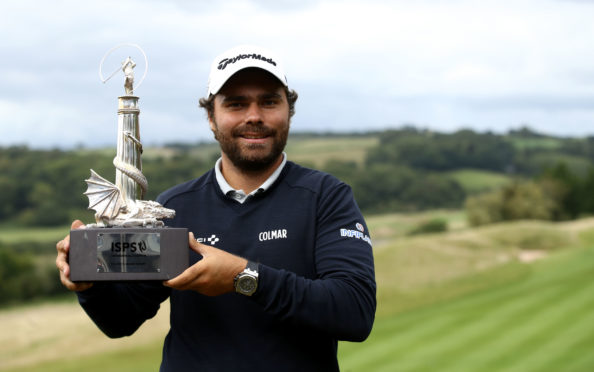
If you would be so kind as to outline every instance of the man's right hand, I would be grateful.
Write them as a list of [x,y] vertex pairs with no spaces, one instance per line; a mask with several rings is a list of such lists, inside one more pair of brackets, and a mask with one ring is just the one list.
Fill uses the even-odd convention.
[[[57,252],[56,265],[60,273],[60,278],[63,285],[68,289],[72,291],[82,291],[91,287],[92,283],[85,282],[75,283],[70,280],[70,268],[68,262],[68,258],[70,246],[70,235],[67,235],[63,240],[59,241],[56,245]],[[82,227],[85,225],[79,220],[74,220],[71,226],[71,229],[77,229]]]

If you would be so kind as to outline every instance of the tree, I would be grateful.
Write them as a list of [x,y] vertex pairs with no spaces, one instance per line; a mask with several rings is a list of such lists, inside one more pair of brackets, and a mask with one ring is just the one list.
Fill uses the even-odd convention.
[[551,193],[547,191],[545,184],[537,183],[533,181],[528,181],[524,182],[519,182],[505,186],[499,190],[467,198],[465,207],[468,220],[471,225],[474,226],[505,221],[525,219],[533,219],[550,220],[554,219],[560,208],[559,202],[555,199]]

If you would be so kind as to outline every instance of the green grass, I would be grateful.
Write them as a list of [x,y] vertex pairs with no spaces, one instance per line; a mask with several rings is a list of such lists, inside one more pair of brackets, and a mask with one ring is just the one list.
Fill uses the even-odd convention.
[[[157,371],[161,361],[162,339],[160,341],[142,345],[132,349],[127,349],[120,351],[102,353],[88,356],[72,358],[66,357],[57,361],[45,362],[35,365],[3,370],[7,372],[78,372],[82,371],[89,372],[134,372]],[[64,353],[67,354],[67,350],[63,350]]]
[[457,181],[468,194],[472,194],[499,188],[508,184],[514,180],[511,177],[504,174],[490,171],[470,169],[462,169],[453,171],[447,173],[451,178]]
[[[376,237],[376,232],[389,231],[387,217],[381,217],[382,226],[379,230],[376,218],[371,218],[370,223],[375,250],[376,279],[378,283],[378,316],[389,316],[405,311],[493,287],[525,276],[528,266],[517,261],[527,253],[537,253],[543,255],[549,255],[563,248],[594,245],[586,231],[594,226],[594,219],[583,220],[582,225],[576,223],[558,224],[542,221],[521,221],[494,225],[471,229],[460,228],[446,233],[433,234],[410,237],[384,235],[381,239]],[[393,218],[392,223],[399,224]]]
[[70,232],[70,225],[64,225],[66,226],[48,227],[24,227],[0,226],[0,241],[7,243],[40,242],[38,243],[52,243],[54,244],[65,237]]
[[116,146],[114,141],[114,146],[112,147],[94,148],[80,148],[75,150],[78,155],[84,156],[88,155],[107,156],[115,156],[116,152]]
[[573,371],[594,371],[594,313],[592,309],[594,305],[594,247],[565,251],[541,262],[528,265],[525,273],[506,283],[498,284],[484,290],[473,292],[449,301],[439,302],[391,316],[379,317],[368,341],[362,344],[341,343],[339,354],[343,371]]
[[433,210],[413,213],[394,213],[378,215],[374,215],[366,217],[366,221],[372,234],[372,239],[374,242],[390,242],[395,239],[404,237],[412,229],[424,222],[437,219],[442,219],[448,222],[448,230],[457,230],[467,227],[465,212],[458,210]]
[[309,164],[317,168],[322,168],[328,160],[352,161],[360,165],[364,162],[366,155],[368,149],[378,144],[380,139],[376,136],[367,136],[363,137],[347,137],[327,138],[323,137],[317,138],[292,138],[288,141],[286,149],[289,159],[298,163]]
[[522,150],[529,149],[537,149],[556,150],[562,146],[563,140],[559,138],[543,137],[524,138],[514,137],[509,137],[509,139],[515,148]]
[[541,169],[551,168],[559,164],[563,163],[574,173],[575,173],[581,177],[586,175],[589,170],[592,166],[592,162],[587,158],[565,154],[551,152],[553,153],[537,153],[532,156],[530,162],[534,168]]

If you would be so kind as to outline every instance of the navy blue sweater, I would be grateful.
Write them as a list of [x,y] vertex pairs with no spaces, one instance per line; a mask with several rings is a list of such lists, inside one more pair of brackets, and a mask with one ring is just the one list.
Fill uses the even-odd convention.
[[[176,210],[176,217],[167,224],[173,227],[186,227],[200,241],[260,263],[259,287],[255,294],[249,297],[234,293],[211,298],[191,291],[170,290],[159,283],[99,283],[78,295],[81,305],[104,333],[111,337],[130,335],[147,319],[155,315],[161,302],[169,296],[171,304],[171,327],[164,344],[161,371],[332,371],[339,370],[336,355],[338,340],[363,341],[372,329],[376,305],[374,267],[369,233],[349,187],[332,176],[288,162],[277,180],[266,192],[258,194],[241,204],[224,195],[217,184],[214,169],[199,178],[172,188],[159,196],[158,201],[165,206]],[[190,265],[200,259],[200,255],[190,251]]]

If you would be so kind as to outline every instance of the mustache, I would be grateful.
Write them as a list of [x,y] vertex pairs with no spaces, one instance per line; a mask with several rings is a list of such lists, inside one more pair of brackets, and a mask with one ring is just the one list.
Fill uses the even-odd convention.
[[247,124],[234,128],[231,133],[234,136],[240,136],[244,135],[248,133],[250,134],[254,134],[266,136],[273,136],[276,134],[276,130],[273,129],[261,124],[257,125]]

